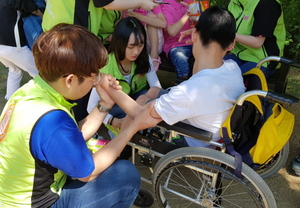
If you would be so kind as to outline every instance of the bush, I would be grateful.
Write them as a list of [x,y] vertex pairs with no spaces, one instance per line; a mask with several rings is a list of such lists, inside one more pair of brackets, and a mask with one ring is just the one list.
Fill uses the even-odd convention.
[[[299,54],[300,46],[300,23],[299,12],[298,8],[300,8],[300,1],[298,0],[281,0],[283,10],[286,29],[287,33],[286,40],[286,44],[284,54],[285,57],[300,61],[300,52]],[[211,5],[218,5],[222,7],[227,8],[227,6],[230,1],[231,0],[211,0]]]

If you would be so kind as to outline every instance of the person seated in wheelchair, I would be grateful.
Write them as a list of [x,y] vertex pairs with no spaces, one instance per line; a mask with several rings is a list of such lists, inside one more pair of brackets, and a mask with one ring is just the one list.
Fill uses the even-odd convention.
[[[155,87],[150,89],[148,93],[138,98],[137,103],[121,91],[116,90],[109,86],[105,80],[102,83],[102,87],[119,106],[132,118],[133,118],[148,107],[154,107],[150,114],[154,118],[159,118],[170,125],[183,121],[191,125],[208,131],[213,133],[213,141],[218,141],[220,138],[219,129],[229,113],[239,95],[243,93],[245,89],[240,68],[233,60],[223,60],[224,55],[234,47],[235,41],[235,22],[234,18],[230,12],[217,6],[213,6],[204,11],[194,29],[192,29],[182,34],[183,36],[191,33],[191,39],[193,43],[193,53],[195,60],[193,71],[193,75],[187,80],[178,85],[173,87],[168,91]],[[191,146],[208,146],[208,144],[192,138],[186,138],[186,145]],[[120,127],[121,123],[129,117],[122,119],[114,119],[112,124],[117,127]],[[153,101],[147,103],[147,100],[159,97]]]

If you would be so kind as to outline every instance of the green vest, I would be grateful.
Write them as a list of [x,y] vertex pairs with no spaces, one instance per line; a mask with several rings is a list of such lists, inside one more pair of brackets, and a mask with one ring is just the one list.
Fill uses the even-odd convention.
[[70,109],[75,105],[68,102],[56,91],[50,86],[38,75],[34,79],[19,89],[8,101],[1,115],[0,158],[0,207],[31,207],[32,205],[36,207],[49,207],[58,199],[60,192],[66,180],[66,175],[55,168],[40,161],[34,159],[31,153],[30,146],[30,139],[32,130],[40,117],[49,111],[59,109],[65,111],[73,118]]
[[106,66],[99,70],[103,73],[108,74],[109,74],[115,77],[119,82],[119,83],[122,87],[122,91],[129,95],[131,95],[135,93],[140,91],[140,90],[149,88],[149,86],[146,78],[146,74],[135,74],[136,65],[133,61],[131,73],[131,84],[128,83],[124,78],[120,71],[114,55],[115,54],[111,53],[108,56],[108,62]]
[[98,35],[101,23],[103,8],[96,8],[92,0],[65,0],[61,1],[55,0],[47,0],[46,8],[43,16],[42,27],[44,31],[48,31],[55,25],[59,23],[64,23],[80,25],[87,28],[96,35]]
[[111,42],[107,42],[105,41],[108,36],[112,34],[115,29],[115,26],[118,21],[122,18],[122,12],[114,10],[109,10],[103,9],[103,11],[100,26],[98,36],[102,42],[104,44],[108,44]]
[[[255,9],[259,2],[259,0],[231,0],[228,6],[228,9],[233,15],[236,19],[236,33],[246,35],[251,35],[254,18],[254,13]],[[231,52],[237,55],[238,58],[245,61],[249,61],[257,63],[261,60],[268,56],[269,56],[266,51],[264,44],[261,48],[257,49],[243,45],[237,42],[235,46]],[[283,56],[283,51],[286,37],[286,33],[283,16],[282,12],[279,18],[273,34],[276,38],[276,42],[280,53],[276,56]],[[267,63],[263,65],[267,68]],[[279,0],[276,1],[281,4]],[[270,54],[273,55],[275,54]]]

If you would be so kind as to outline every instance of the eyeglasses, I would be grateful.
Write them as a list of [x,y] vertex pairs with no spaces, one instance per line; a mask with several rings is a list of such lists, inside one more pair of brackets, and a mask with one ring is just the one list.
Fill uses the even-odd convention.
[[93,76],[91,77],[86,77],[91,80],[92,80],[93,84],[93,86],[96,86],[101,80],[101,74],[99,71],[98,76],[97,74],[94,78]]
[[[100,72],[99,71],[98,75],[94,76],[86,77],[83,77],[89,79],[93,82],[93,86],[97,85],[101,80],[101,76],[102,76]],[[61,77],[65,78],[71,74],[65,74],[67,75],[64,75]]]

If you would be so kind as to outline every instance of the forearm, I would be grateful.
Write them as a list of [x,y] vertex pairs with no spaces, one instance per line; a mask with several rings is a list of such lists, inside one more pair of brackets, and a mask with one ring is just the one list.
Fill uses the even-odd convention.
[[135,126],[138,126],[136,125],[131,125],[127,127],[129,128],[124,128],[117,137],[112,140],[102,148],[95,153],[93,155],[95,166],[93,173],[89,176],[85,178],[81,178],[78,180],[85,182],[90,181],[94,179],[111,165],[119,156],[126,145],[132,137],[138,130]]
[[114,89],[113,87],[109,86],[109,83],[107,79],[103,79],[102,83],[101,81],[101,86],[112,99],[126,114],[132,118],[133,118],[136,116],[144,109],[141,108],[143,107],[138,104],[130,97],[122,91],[120,90]]
[[127,1],[121,0],[114,0],[109,4],[103,7],[108,10],[125,10],[138,8],[140,7],[147,11],[152,10],[158,4],[156,4],[151,0],[125,0]]
[[171,25],[167,26],[167,31],[170,36],[175,36],[179,33],[182,28],[186,23],[188,21],[189,17],[186,13],[183,17],[182,15],[182,18],[175,23]]
[[236,40],[237,42],[249,47],[251,47],[257,49],[261,47],[262,47],[263,44],[265,40],[265,37],[259,37],[248,35],[236,34]]
[[156,126],[157,123],[161,121],[161,119],[156,119],[148,115],[153,111],[153,105],[148,105],[143,111],[139,113],[139,115],[132,120],[128,117],[125,117],[126,121],[122,124],[120,133],[117,137],[112,140],[102,148],[97,151],[93,156],[95,165],[95,169],[91,175],[85,178],[80,178],[79,180],[86,182],[94,179],[112,164],[120,154],[123,149],[127,144],[135,133],[139,130],[144,129],[151,127]]
[[[101,125],[108,112],[103,112],[101,111],[95,106],[88,116],[84,119],[79,122],[79,128],[82,133],[84,138],[86,141],[88,140],[97,132]],[[99,104],[107,108],[111,108],[112,107],[104,103],[101,103],[101,100]]]
[[142,15],[139,15],[135,17],[138,18],[141,22],[145,22],[148,25],[159,28],[166,28],[167,22],[162,19],[158,17],[151,17]]

